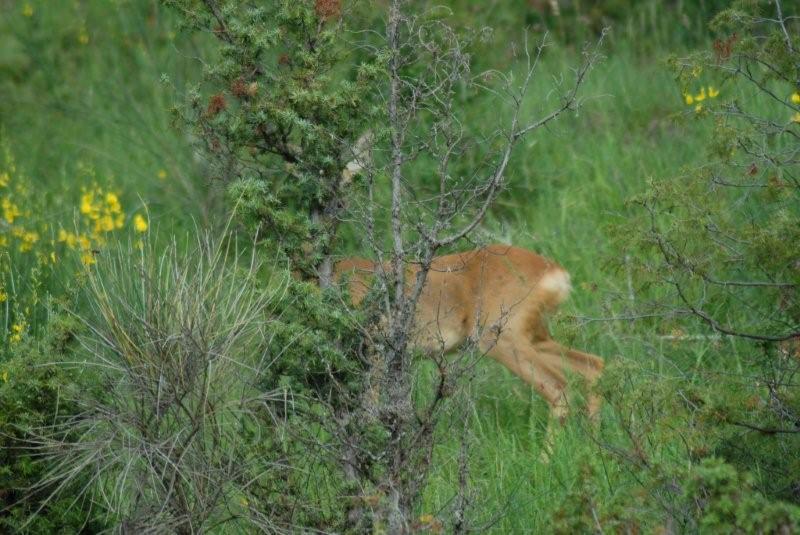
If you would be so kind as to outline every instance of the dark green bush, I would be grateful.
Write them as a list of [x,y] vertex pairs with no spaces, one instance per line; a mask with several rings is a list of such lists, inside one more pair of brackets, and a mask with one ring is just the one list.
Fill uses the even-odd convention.
[[[88,496],[79,496],[86,485],[91,484],[91,474],[85,474],[59,489],[63,481],[52,477],[56,464],[47,456],[41,437],[47,435],[51,428],[75,416],[79,410],[74,398],[81,389],[90,388],[90,374],[76,366],[65,367],[58,363],[75,358],[74,334],[82,328],[77,321],[64,312],[52,313],[39,339],[27,338],[18,344],[7,346],[0,354],[0,490],[0,531],[43,534],[78,532],[95,533],[107,527],[107,519],[102,508],[96,506]],[[67,441],[77,438],[69,435]]]

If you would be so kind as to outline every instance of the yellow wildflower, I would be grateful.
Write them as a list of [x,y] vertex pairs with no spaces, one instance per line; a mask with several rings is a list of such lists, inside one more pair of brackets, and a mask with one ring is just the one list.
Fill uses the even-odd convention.
[[77,244],[78,238],[74,233],[68,232],[63,229],[59,229],[58,237],[58,241],[66,244],[70,249],[74,249]]
[[81,250],[85,251],[89,249],[91,247],[91,243],[90,239],[86,236],[85,235],[81,235],[77,237],[77,241],[79,246]]
[[109,232],[113,231],[115,227],[113,217],[112,219],[111,215],[106,214],[96,221],[95,228],[95,233],[104,232]]
[[800,123],[800,112],[793,114],[791,121],[796,123]]
[[85,266],[89,266],[95,264],[96,260],[93,253],[91,251],[87,251],[81,254],[81,261]]
[[80,31],[78,38],[78,42],[83,45],[87,45],[89,42],[89,36],[85,29]]
[[706,99],[706,91],[705,87],[702,87],[700,93],[694,96],[695,101],[700,102]]
[[693,96],[689,94],[684,94],[685,101],[686,105],[690,105],[693,104],[694,100]]
[[148,223],[146,219],[140,214],[136,214],[133,221],[134,229],[138,232],[142,233],[147,231],[148,227]]
[[709,86],[708,89],[708,96],[711,98],[716,98],[719,94],[719,90],[714,88],[713,86]]
[[30,231],[23,231],[19,236],[21,240],[19,247],[20,252],[27,252],[32,250],[35,243],[39,240],[39,236],[36,232]]
[[13,224],[15,219],[21,215],[21,211],[19,210],[18,206],[13,203],[7,198],[3,198],[0,202],[0,208],[2,208],[3,216],[7,223]]
[[57,260],[57,259],[56,255],[54,251],[51,251],[50,255],[50,259],[53,264],[55,264]]
[[791,102],[795,104],[800,104],[800,93],[796,92],[794,92],[791,96]]
[[701,104],[697,104],[695,108],[695,112],[698,113],[700,113],[703,109],[703,105]]
[[23,333],[26,327],[26,323],[23,321],[16,323],[12,324],[11,329],[12,333],[9,339],[11,343],[17,343],[21,341]]
[[167,174],[166,170],[162,169],[160,169],[157,174],[157,177],[162,180],[166,179],[167,178]]
[[106,194],[106,203],[108,206],[108,211],[111,213],[120,213],[122,209],[120,202],[117,195],[111,192]]
[[83,214],[88,216],[93,219],[95,218],[98,211],[98,209],[95,205],[94,200],[94,192],[90,191],[85,193],[81,196],[80,212]]
[[0,288],[0,303],[7,301],[8,297],[8,295],[5,290],[4,288]]
[[30,3],[25,3],[23,7],[22,12],[23,16],[28,17],[32,17],[34,13],[33,7],[32,7]]
[[91,238],[100,243],[104,242],[103,235],[123,226],[125,218],[122,206],[118,194],[113,192],[105,192],[102,188],[95,186],[90,190],[85,190],[81,196],[80,211],[86,217],[93,222],[91,234]]

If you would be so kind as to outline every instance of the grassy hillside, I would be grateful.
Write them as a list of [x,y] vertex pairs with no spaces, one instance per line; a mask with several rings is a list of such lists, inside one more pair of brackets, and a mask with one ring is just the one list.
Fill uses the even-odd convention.
[[[21,344],[35,344],[45,333],[56,304],[82,285],[81,265],[101,260],[116,241],[135,244],[149,234],[155,246],[200,228],[220,228],[228,220],[220,186],[204,176],[204,163],[192,153],[191,140],[174,125],[171,108],[185,90],[201,79],[208,41],[181,33],[175,15],[155,2],[107,1],[55,2],[0,1],[0,196],[16,207],[16,215],[0,224],[0,388],[10,392],[16,382],[12,367],[3,367]],[[642,209],[627,200],[647,190],[650,179],[672,177],[704,164],[713,125],[686,103],[666,58],[711,45],[705,25],[714,6],[658,12],[659,2],[648,2],[648,7],[607,21],[613,26],[603,61],[583,89],[588,99],[581,111],[528,138],[515,154],[508,174],[510,183],[480,230],[487,239],[513,243],[554,258],[572,273],[575,292],[552,323],[556,337],[607,359],[606,391],[626,392],[628,402],[651,404],[661,417],[670,409],[656,403],[730,372],[742,370],[743,348],[733,339],[709,336],[700,323],[672,318],[627,319],[636,304],[649,299],[632,280],[620,229]],[[507,370],[488,360],[481,363],[468,389],[476,405],[468,417],[474,434],[467,447],[474,508],[495,534],[582,530],[584,521],[600,532],[672,531],[669,509],[657,500],[670,501],[641,480],[642,466],[654,468],[694,456],[692,430],[670,434],[661,427],[639,437],[627,435],[632,414],[608,404],[594,432],[581,419],[570,420],[559,434],[551,461],[541,457],[547,405]],[[521,26],[554,23],[553,44],[543,58],[543,73],[558,73],[574,63],[580,41],[605,21],[585,9],[583,27],[540,15],[522,2],[512,8],[497,2],[484,11],[455,3],[457,16],[469,23],[495,25],[495,34],[477,63],[511,66],[510,41],[521,36]],[[435,514],[449,505],[459,476],[460,440],[444,438],[435,453],[435,468],[419,515]],[[91,207],[115,218],[108,229],[95,229],[87,216]],[[496,110],[477,100],[468,114],[476,122],[491,119]],[[726,98],[727,85],[700,76],[696,87],[715,85]],[[444,435],[461,421],[454,415],[439,431]],[[630,460],[640,446],[643,459]],[[625,520],[636,516],[641,529]]]

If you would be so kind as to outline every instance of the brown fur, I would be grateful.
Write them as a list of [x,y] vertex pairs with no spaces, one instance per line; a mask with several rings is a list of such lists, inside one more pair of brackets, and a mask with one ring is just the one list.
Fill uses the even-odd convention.
[[[583,376],[592,385],[603,371],[603,361],[600,357],[561,346],[550,337],[546,322],[546,314],[553,311],[567,296],[569,289],[569,274],[554,262],[527,250],[507,245],[497,244],[474,250],[435,258],[416,310],[413,345],[428,353],[449,352],[471,337],[478,340],[479,348],[535,388],[548,402],[555,416],[562,418],[566,412],[567,371]],[[335,265],[336,281],[348,280],[352,300],[357,306],[367,293],[375,276],[377,264],[361,258],[348,258]],[[594,414],[600,404],[593,396],[589,401],[589,414]],[[406,271],[411,285],[418,267],[412,266]]]

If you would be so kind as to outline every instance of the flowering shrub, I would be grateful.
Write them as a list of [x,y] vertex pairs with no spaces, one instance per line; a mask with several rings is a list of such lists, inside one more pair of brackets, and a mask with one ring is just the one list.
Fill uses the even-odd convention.
[[[680,384],[671,388],[672,402],[664,398],[662,415],[640,414],[641,426],[625,424],[627,436],[646,435],[655,444],[667,443],[669,432],[652,440],[652,430],[660,419],[679,433],[698,470],[676,477],[692,502],[687,531],[714,532],[795,532],[797,523],[800,402],[796,381],[798,370],[795,345],[800,336],[800,256],[796,245],[800,240],[800,215],[797,146],[800,97],[800,45],[796,14],[782,11],[781,3],[754,3],[721,12],[710,25],[718,37],[710,48],[671,62],[686,106],[695,106],[700,125],[710,134],[703,164],[682,170],[681,174],[651,179],[646,192],[631,199],[642,211],[622,227],[620,248],[634,247],[632,277],[639,285],[641,302],[631,309],[681,326],[675,338],[684,344],[697,339],[706,343],[702,365],[677,356],[673,361],[682,374]],[[759,519],[760,528],[744,527],[754,509],[770,517]],[[723,94],[711,85],[696,88],[701,74],[722,84]],[[619,404],[642,411],[643,403],[630,400]],[[652,390],[640,387],[631,391],[647,392],[653,400]],[[712,106],[708,99],[719,98]]]
[[684,91],[683,95],[685,104],[688,106],[695,105],[694,111],[698,113],[703,110],[703,102],[707,99],[713,99],[719,96],[720,90],[711,85],[707,86],[702,86],[699,91],[695,93]]
[[[6,144],[2,148],[0,163],[0,308],[0,340],[6,340],[11,344],[19,343],[38,322],[37,318],[45,313],[43,305],[47,297],[60,292],[74,276],[75,272],[93,265],[104,247],[127,226],[135,233],[145,233],[148,228],[148,219],[144,213],[130,214],[126,212],[120,199],[122,194],[110,187],[100,186],[92,169],[82,165],[78,169],[80,175],[89,185],[82,186],[80,197],[68,203],[72,196],[69,192],[35,191],[29,178],[18,168],[10,147]],[[68,206],[65,210],[52,210],[59,205]]]

